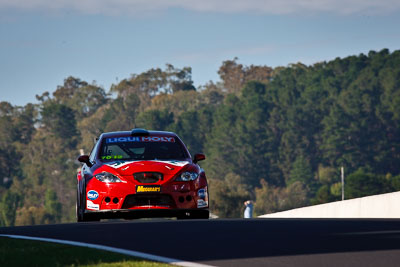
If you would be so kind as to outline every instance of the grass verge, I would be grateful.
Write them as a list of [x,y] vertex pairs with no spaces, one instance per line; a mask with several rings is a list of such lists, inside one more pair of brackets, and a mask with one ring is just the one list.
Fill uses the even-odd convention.
[[84,266],[123,267],[131,267],[135,266],[152,267],[163,267],[172,266],[167,264],[149,261],[138,258],[100,250],[82,247],[78,247],[67,245],[44,242],[39,241],[25,240],[2,237],[0,237],[0,266],[74,266]]

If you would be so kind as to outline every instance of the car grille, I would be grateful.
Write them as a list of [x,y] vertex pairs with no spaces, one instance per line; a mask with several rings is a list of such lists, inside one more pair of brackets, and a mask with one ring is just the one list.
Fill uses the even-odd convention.
[[156,183],[160,180],[163,180],[163,174],[155,172],[142,172],[140,173],[134,173],[133,175],[135,180],[136,180],[141,183]]
[[163,194],[159,194],[153,195],[154,194],[139,195],[135,194],[133,195],[129,195],[126,197],[124,202],[122,206],[123,209],[127,209],[135,207],[148,206],[155,206],[170,207],[174,207],[175,203],[173,199],[170,195]]

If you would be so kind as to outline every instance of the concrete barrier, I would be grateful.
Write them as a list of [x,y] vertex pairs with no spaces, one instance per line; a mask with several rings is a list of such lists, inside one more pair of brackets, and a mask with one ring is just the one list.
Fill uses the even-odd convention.
[[257,217],[264,218],[339,218],[400,218],[400,192],[393,192],[395,193],[390,193],[365,197],[354,199],[334,202],[290,210],[269,214],[262,215]]

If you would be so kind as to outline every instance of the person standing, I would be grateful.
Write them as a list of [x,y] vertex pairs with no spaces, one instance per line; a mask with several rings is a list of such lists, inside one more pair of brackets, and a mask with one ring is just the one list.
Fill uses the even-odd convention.
[[252,218],[253,214],[253,202],[250,200],[244,202],[245,207],[244,214],[244,218]]

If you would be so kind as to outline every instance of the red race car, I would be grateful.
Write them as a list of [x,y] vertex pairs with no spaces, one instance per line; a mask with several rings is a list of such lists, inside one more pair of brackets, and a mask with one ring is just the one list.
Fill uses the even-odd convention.
[[134,129],[130,131],[104,133],[100,135],[90,155],[82,155],[77,159],[84,164],[77,176],[77,221],[99,220],[103,218],[127,218],[125,219],[148,217],[177,217],[178,219],[191,218],[205,219],[209,218],[208,202],[208,185],[204,170],[196,162],[206,159],[203,154],[195,154],[193,160],[186,147],[176,133],[159,131],[148,131],[144,129]]

